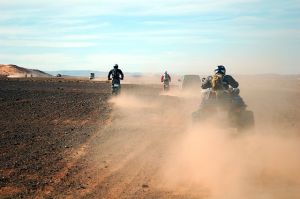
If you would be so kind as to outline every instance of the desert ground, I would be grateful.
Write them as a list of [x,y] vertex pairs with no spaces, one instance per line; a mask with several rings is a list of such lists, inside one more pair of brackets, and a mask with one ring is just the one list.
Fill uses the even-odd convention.
[[76,79],[50,78],[0,78],[0,198],[132,198],[183,198],[220,199],[300,199],[300,102],[300,77],[279,75],[243,76],[236,77],[240,84],[241,94],[249,109],[253,111],[255,116],[255,128],[249,132],[237,133],[234,129],[217,126],[214,122],[192,123],[191,115],[199,106],[201,94],[200,89],[191,93],[182,92],[176,83],[172,84],[170,92],[163,92],[161,84],[134,84],[134,81],[123,84],[121,95],[115,97],[111,96],[110,83],[103,81],[92,81]]

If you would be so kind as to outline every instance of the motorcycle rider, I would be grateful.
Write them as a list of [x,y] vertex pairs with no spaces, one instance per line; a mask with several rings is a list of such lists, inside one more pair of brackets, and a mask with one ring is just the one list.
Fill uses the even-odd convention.
[[118,68],[118,64],[115,64],[113,68],[113,69],[110,70],[108,74],[108,80],[112,80],[112,85],[116,84],[121,85],[120,80],[123,80],[124,79],[124,75],[121,69]]
[[229,112],[245,109],[246,105],[243,100],[239,95],[239,88],[238,90],[239,83],[231,76],[226,74],[226,69],[223,65],[219,65],[214,69],[215,75],[204,78],[201,87],[203,89],[208,89],[203,98],[198,111],[194,112],[192,116],[199,116],[199,114],[202,114],[215,107],[216,104],[224,106]]
[[163,75],[161,77],[161,82],[163,82],[164,87],[164,91],[165,90],[169,88],[169,84],[171,81],[171,77],[167,72],[166,70]]
[[113,68],[113,69],[110,70],[108,74],[108,80],[112,80],[112,83],[119,83],[120,85],[120,80],[123,80],[124,79],[124,75],[121,69],[118,68],[118,64],[115,64]]

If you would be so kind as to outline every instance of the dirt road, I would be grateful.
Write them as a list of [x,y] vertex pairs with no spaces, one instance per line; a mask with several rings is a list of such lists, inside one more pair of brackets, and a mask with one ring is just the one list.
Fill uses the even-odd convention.
[[[177,97],[165,95],[159,95],[161,90],[160,86],[150,86],[124,85],[122,96],[116,98],[112,98],[109,102],[113,108],[110,119],[106,126],[98,131],[87,144],[88,153],[78,164],[85,168],[80,171],[73,173],[59,189],[48,194],[52,197],[89,198],[171,198],[182,198],[183,195],[176,193],[172,193],[167,190],[159,190],[158,186],[161,182],[161,169],[168,156],[172,156],[172,151],[169,150],[175,140],[179,139],[186,126],[189,111],[185,111],[188,107],[185,106],[184,100]],[[70,184],[77,184],[79,187],[70,188]],[[186,192],[183,196],[187,197]]]
[[[255,114],[257,128],[248,134],[238,136],[230,129],[220,129],[209,123],[198,125],[192,124],[190,116],[199,104],[199,95],[186,95],[176,91],[166,94],[162,93],[159,85],[123,85],[122,95],[116,98],[109,98],[109,84],[84,82],[47,82],[44,86],[21,82],[3,82],[8,85],[2,91],[1,109],[11,106],[10,110],[16,109],[16,104],[34,100],[37,93],[43,92],[39,98],[51,100],[42,105],[30,104],[41,114],[31,121],[12,122],[12,119],[7,119],[8,112],[1,115],[1,125],[5,130],[1,132],[1,161],[1,172],[0,197],[5,198],[152,198],[224,198],[236,199],[240,198],[295,199],[300,197],[300,189],[299,126],[300,110],[296,99],[300,96],[297,81],[294,88],[287,85],[277,90],[267,86],[257,87],[250,84],[252,80],[243,79],[242,95],[249,107]],[[65,104],[61,114],[64,119],[56,121],[57,113],[49,118],[49,112],[42,113],[51,107],[45,104],[63,103]],[[35,133],[26,124],[34,124],[33,120],[42,130]],[[29,133],[28,138],[11,127],[25,128]],[[29,113],[27,109],[17,106],[21,114]],[[9,150],[13,141],[19,140],[14,150]],[[56,134],[40,134],[51,130]],[[29,165],[40,165],[40,168],[33,168]],[[12,101],[19,92],[19,99]],[[23,165],[13,164],[17,160]],[[24,91],[28,97],[22,98]],[[35,142],[31,144],[32,134]],[[70,127],[70,133],[64,133]],[[34,98],[27,93],[34,93]],[[32,161],[32,154],[37,156]],[[39,150],[46,154],[39,154]],[[35,135],[40,139],[35,140]],[[270,95],[274,100],[270,101]],[[58,108],[52,108],[52,112]]]

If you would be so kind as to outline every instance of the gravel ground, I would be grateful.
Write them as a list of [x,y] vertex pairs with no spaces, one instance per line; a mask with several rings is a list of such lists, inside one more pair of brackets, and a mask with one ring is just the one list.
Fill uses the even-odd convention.
[[31,197],[39,190],[43,190],[49,186],[54,185],[66,167],[69,167],[69,163],[72,158],[68,158],[98,130],[105,123],[109,116],[111,109],[107,102],[110,96],[110,84],[103,82],[84,81],[78,80],[52,79],[44,79],[4,79],[0,80],[0,152],[0,198],[4,197],[13,198]]

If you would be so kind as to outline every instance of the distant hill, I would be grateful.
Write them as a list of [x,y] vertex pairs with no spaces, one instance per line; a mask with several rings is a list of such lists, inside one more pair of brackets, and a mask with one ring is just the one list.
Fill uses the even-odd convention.
[[0,64],[0,76],[15,77],[49,77],[53,76],[49,74],[39,70],[35,69],[29,69],[21,67],[16,65],[8,64]]

